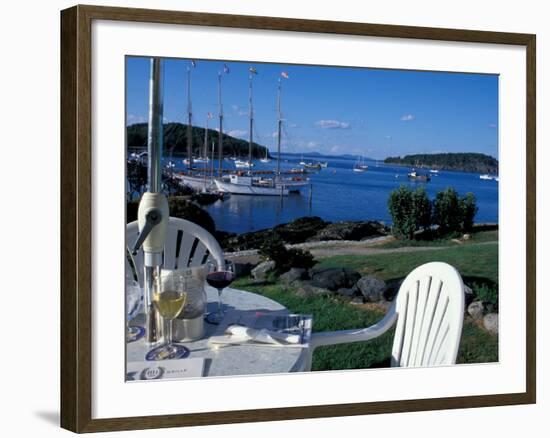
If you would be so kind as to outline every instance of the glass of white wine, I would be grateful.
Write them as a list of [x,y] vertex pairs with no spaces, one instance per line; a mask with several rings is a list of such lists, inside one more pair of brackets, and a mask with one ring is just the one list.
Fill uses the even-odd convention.
[[156,279],[154,287],[152,300],[155,307],[164,321],[164,343],[148,352],[145,359],[150,360],[179,359],[189,355],[189,349],[182,345],[173,342],[172,329],[172,322],[180,313],[183,309],[185,305],[187,297],[187,277],[182,271],[172,270],[161,270],[160,277]]

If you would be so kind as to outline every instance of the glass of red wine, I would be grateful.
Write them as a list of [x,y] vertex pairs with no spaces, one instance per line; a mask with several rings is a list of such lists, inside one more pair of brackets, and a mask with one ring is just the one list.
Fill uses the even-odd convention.
[[208,323],[217,325],[223,320],[225,313],[223,310],[222,296],[221,295],[223,290],[231,284],[235,278],[235,268],[233,262],[226,260],[225,265],[220,268],[216,262],[207,262],[207,271],[206,280],[207,284],[218,290],[218,301],[217,310],[214,312],[208,313],[205,319]]

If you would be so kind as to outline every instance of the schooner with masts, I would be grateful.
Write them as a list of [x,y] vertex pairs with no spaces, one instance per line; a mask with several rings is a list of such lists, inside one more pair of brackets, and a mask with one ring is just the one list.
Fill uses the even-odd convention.
[[284,178],[281,175],[280,163],[282,126],[283,120],[281,110],[281,99],[282,79],[288,79],[288,73],[282,72],[278,81],[277,104],[277,164],[275,173],[270,176],[265,176],[251,172],[250,169],[252,164],[253,120],[254,122],[252,91],[252,84],[253,76],[258,73],[254,67],[249,67],[249,142],[248,173],[240,172],[229,175],[229,179],[221,176],[214,180],[217,189],[221,192],[242,195],[271,196],[286,196],[292,192],[298,192],[303,188],[310,185],[309,181],[300,177]]

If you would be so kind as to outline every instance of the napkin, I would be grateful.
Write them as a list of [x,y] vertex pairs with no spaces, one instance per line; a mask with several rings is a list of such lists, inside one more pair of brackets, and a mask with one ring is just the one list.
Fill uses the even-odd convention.
[[282,345],[295,344],[299,344],[301,341],[301,336],[296,334],[291,334],[268,330],[266,329],[256,329],[239,325],[231,325],[226,328],[225,333],[228,336],[215,336],[210,338],[210,342],[215,343],[239,343],[251,341],[266,344]]

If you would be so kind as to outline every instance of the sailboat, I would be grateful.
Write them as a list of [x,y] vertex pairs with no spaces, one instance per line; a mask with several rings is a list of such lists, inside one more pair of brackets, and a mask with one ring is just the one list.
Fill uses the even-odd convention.
[[[299,192],[301,189],[309,184],[308,180],[298,176],[287,179],[281,178],[280,165],[281,135],[283,120],[281,114],[281,78],[279,78],[277,99],[278,105],[277,165],[276,171],[273,177],[266,177],[252,174],[252,172],[231,174],[228,180],[221,178],[215,179],[215,183],[219,191],[234,194],[243,195],[266,196],[286,196],[293,192]],[[257,74],[254,68],[250,66],[249,85],[249,120],[250,124],[249,145],[249,161],[251,161],[252,136],[253,128],[252,91],[252,84],[253,74]],[[284,78],[289,78],[285,72],[280,74]]]
[[260,159],[260,162],[265,163],[269,163],[271,161],[268,157],[268,149],[266,146],[265,151],[265,157]]
[[354,165],[353,170],[355,172],[365,172],[367,169],[368,171],[368,165],[365,164],[363,156],[360,156]]
[[187,136],[187,158],[182,161],[187,166],[188,172],[175,175],[181,185],[185,185],[202,192],[215,189],[212,177],[206,178],[206,169],[204,169],[204,175],[201,176],[193,173],[197,170],[192,166],[196,163],[208,164],[210,160],[208,156],[208,121],[213,117],[211,113],[207,113],[205,129],[204,147],[203,156],[196,158],[192,157],[192,113],[191,90],[191,72],[195,67],[196,63],[192,62],[192,68],[187,69],[187,93],[188,97],[187,106],[188,117]]

